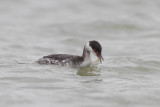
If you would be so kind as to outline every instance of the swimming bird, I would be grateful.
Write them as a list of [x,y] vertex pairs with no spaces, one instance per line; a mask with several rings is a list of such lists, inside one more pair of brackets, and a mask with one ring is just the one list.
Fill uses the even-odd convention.
[[98,62],[99,60],[102,64],[102,60],[104,60],[101,54],[102,50],[102,48],[99,42],[94,40],[90,41],[88,41],[84,46],[83,52],[82,56],[71,55],[67,54],[53,54],[46,56],[45,56],[37,61],[36,62],[40,64],[52,64],[64,66],[71,67],[81,67],[86,66],[92,64],[91,56],[90,53],[91,53],[98,57]]

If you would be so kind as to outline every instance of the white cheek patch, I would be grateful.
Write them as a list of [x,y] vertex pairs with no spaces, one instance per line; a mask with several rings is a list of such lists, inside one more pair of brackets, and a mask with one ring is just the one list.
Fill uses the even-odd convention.
[[85,48],[86,46],[86,49],[92,53],[96,56],[97,56],[95,52],[93,50],[89,44],[89,42],[87,42]]

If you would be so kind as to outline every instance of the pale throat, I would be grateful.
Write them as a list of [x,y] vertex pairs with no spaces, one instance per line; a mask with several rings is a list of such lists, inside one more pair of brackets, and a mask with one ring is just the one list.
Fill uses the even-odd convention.
[[84,47],[83,52],[82,58],[83,57],[84,58],[84,62],[88,63],[88,64],[92,63],[91,56],[90,54],[92,50],[91,47],[90,48],[88,41]]
[[82,64],[82,66],[86,66],[87,65],[92,64],[91,55],[90,57],[90,52],[85,50],[85,47],[83,53],[82,57],[84,58]]
[[83,56],[84,60],[91,60],[91,56],[89,51],[85,49],[84,48]]

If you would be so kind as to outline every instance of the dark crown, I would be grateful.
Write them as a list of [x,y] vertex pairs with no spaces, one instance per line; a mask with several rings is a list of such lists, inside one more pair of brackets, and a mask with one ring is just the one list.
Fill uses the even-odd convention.
[[97,50],[95,51],[99,53],[97,54],[101,54],[102,48],[99,42],[95,41],[94,39],[93,41],[89,41],[89,45],[91,46],[93,50]]

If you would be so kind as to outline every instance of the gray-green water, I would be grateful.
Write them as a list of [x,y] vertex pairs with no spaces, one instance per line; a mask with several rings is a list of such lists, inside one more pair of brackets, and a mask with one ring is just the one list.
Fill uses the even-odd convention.
[[[159,107],[160,101],[160,0],[1,0],[0,3],[0,107]],[[102,54],[105,60],[99,70],[95,67],[88,67],[79,69],[75,69],[50,65],[40,65],[33,63],[38,59],[45,55],[59,53],[63,53],[81,55],[84,43],[89,40],[93,40],[93,39],[98,41],[102,44],[103,50]]]

